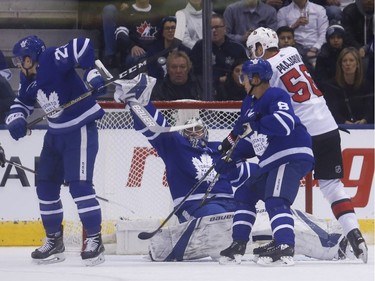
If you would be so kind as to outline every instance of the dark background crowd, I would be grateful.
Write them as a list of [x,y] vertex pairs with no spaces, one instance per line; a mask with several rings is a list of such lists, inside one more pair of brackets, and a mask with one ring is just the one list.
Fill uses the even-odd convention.
[[[146,72],[157,79],[151,98],[153,100],[170,100],[187,99],[224,101],[229,100],[242,100],[246,94],[238,79],[243,62],[247,59],[246,40],[249,34],[258,27],[267,27],[276,31],[279,37],[279,48],[293,46],[298,50],[316,84],[323,92],[330,109],[338,124],[365,124],[374,122],[374,59],[373,55],[374,33],[373,27],[374,1],[370,0],[203,0],[130,0],[126,1],[80,0],[76,2],[77,16],[74,20],[67,16],[44,18],[0,18],[0,29],[69,29],[94,31],[98,56],[112,72],[121,72],[171,46],[176,28],[176,12],[183,13],[186,19],[186,31],[181,45],[147,66]],[[10,100],[14,99],[14,91],[7,84],[11,76],[9,59],[1,53],[0,59],[1,105],[0,119],[1,123]],[[205,63],[204,41],[207,29],[211,29],[210,36],[211,67],[210,80],[204,79]],[[208,7],[210,16],[207,27],[204,22]],[[210,95],[206,94],[208,80],[210,84]],[[6,10],[5,2],[0,5],[0,10]],[[40,1],[41,5],[52,1]]]

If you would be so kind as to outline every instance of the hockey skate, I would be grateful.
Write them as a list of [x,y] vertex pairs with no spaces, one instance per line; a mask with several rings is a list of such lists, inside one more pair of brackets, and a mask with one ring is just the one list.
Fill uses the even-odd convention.
[[34,262],[38,264],[49,264],[61,262],[65,260],[65,256],[64,254],[65,248],[63,240],[63,238],[62,229],[59,233],[60,234],[48,235],[45,239],[45,243],[39,248],[32,252],[31,256]]
[[259,254],[259,257],[257,263],[258,265],[267,266],[273,266],[277,265],[286,266],[290,266],[294,265],[294,258],[293,260],[294,252],[294,247],[286,244],[282,244],[277,246],[275,245],[264,252]]
[[101,234],[98,234],[92,237],[87,237],[84,242],[83,249],[81,253],[81,257],[83,261],[86,266],[94,266],[102,263],[105,261],[104,254],[103,254],[105,249],[104,248],[102,241]]
[[271,241],[258,247],[253,249],[253,253],[254,255],[258,255],[267,251],[273,247],[275,246],[275,242],[276,241],[272,240]]
[[347,234],[347,238],[353,250],[355,256],[360,259],[365,263],[367,263],[368,257],[368,249],[365,241],[359,229],[357,228],[352,230]]
[[247,242],[243,241],[233,241],[231,245],[226,249],[220,252],[220,256],[219,261],[220,264],[226,264],[226,263],[234,261],[235,263],[240,264],[242,259],[242,257],[245,253],[247,244]]

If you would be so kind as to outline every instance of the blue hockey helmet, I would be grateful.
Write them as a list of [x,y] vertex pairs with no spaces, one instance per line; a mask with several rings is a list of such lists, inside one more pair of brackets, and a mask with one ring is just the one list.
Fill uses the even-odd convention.
[[258,75],[262,82],[268,82],[271,78],[273,74],[272,68],[270,64],[267,60],[261,59],[252,59],[254,60],[249,60],[243,63],[240,79],[241,84],[243,84],[244,79],[244,75],[247,75],[250,81],[251,81],[255,73],[256,74]]
[[184,123],[186,124],[190,124],[194,122],[198,123],[199,124],[194,127],[188,128],[181,131],[181,135],[188,139],[192,146],[195,147],[204,147],[207,145],[208,139],[208,130],[206,126],[201,118],[194,117],[189,119]]
[[15,66],[22,65],[26,56],[31,58],[33,62],[37,62],[41,53],[45,51],[46,47],[44,43],[41,39],[34,35],[33,36],[29,36],[22,39],[15,44],[13,48],[13,53],[14,57],[12,59]]

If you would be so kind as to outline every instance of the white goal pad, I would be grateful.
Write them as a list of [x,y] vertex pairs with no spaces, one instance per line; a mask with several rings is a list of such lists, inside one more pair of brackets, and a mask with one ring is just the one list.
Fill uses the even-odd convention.
[[[190,260],[208,257],[216,260],[220,257],[219,253],[231,244],[232,225],[233,213],[225,213],[223,214],[209,216],[192,220],[188,222],[166,228],[164,228],[151,239],[149,248],[151,256],[154,261],[173,261]],[[296,240],[295,251],[296,255],[304,255],[308,257],[323,260],[331,260],[337,258],[340,241],[344,238],[340,225],[335,221],[329,221],[316,218],[308,214],[298,210],[293,210],[293,215],[295,223],[295,230]],[[259,245],[256,243],[252,243],[252,240],[258,242],[261,238],[263,243],[265,237],[271,239],[272,233],[267,213],[263,211],[257,214],[257,219],[252,232],[252,238],[249,242],[247,248],[247,253],[252,253],[252,249]]]

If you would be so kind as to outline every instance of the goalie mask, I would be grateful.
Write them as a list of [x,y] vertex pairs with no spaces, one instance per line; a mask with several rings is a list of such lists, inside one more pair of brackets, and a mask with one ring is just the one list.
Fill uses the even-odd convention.
[[185,122],[185,124],[190,124],[194,122],[199,122],[197,123],[199,124],[194,127],[185,129],[181,131],[180,130],[181,135],[188,139],[192,146],[195,147],[204,147],[207,145],[208,139],[208,132],[207,128],[203,122],[202,119],[194,117]]

